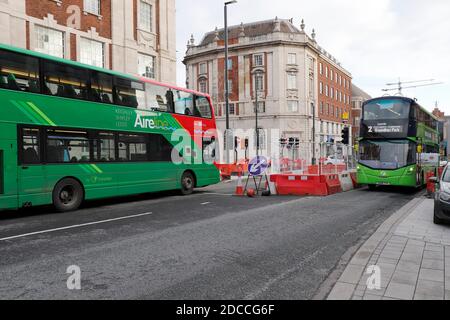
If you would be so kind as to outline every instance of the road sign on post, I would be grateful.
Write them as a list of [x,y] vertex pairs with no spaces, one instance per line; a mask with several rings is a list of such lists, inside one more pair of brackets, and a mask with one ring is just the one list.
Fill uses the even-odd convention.
[[269,167],[269,163],[267,158],[263,156],[259,156],[254,158],[249,162],[248,169],[248,171],[251,176],[259,176],[263,175],[268,168]]

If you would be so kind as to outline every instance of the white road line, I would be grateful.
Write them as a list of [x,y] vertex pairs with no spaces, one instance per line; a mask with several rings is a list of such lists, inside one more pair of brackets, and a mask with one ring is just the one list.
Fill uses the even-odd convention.
[[0,238],[0,242],[15,239],[26,237],[30,236],[43,234],[72,229],[88,226],[100,224],[117,221],[135,218],[145,216],[151,215],[153,213],[151,212],[147,212],[149,213],[144,213],[140,214],[117,218],[87,223],[69,226],[58,228],[46,230],[18,235],[5,238]]
[[207,205],[211,203],[212,202],[203,202],[205,203],[201,203],[201,205]]
[[228,196],[234,196],[234,194],[230,194],[218,193],[211,192],[202,193],[205,195],[213,195]]

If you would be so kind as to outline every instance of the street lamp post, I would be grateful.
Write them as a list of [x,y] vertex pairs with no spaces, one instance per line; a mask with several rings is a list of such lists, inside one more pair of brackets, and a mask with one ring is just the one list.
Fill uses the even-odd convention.
[[259,78],[262,73],[259,69],[255,74],[255,120],[256,140],[256,156],[259,157],[260,143],[260,136],[258,120],[259,110],[259,102],[258,97],[259,99],[259,91],[258,82]]
[[313,115],[312,120],[313,118],[312,133],[312,145],[313,143],[312,150],[312,165],[316,165],[316,152],[315,148],[316,138],[316,129],[315,125],[316,121],[316,115],[315,117],[316,109],[314,101],[312,104],[311,102],[312,111]]
[[226,132],[225,134],[226,138],[225,142],[226,144],[225,148],[226,152],[226,162],[230,164],[229,146],[230,142],[229,131],[230,127],[229,112],[229,92],[228,73],[228,69],[229,65],[228,60],[228,16],[227,9],[228,5],[232,4],[237,3],[237,0],[231,0],[233,1],[228,1],[224,3],[224,25],[225,57],[225,96],[226,121]]

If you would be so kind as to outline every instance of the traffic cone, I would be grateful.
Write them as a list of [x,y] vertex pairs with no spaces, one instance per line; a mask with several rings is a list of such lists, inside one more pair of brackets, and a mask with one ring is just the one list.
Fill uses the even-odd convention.
[[238,180],[236,188],[235,195],[240,196],[242,196],[244,193],[242,179],[242,172],[240,168],[239,167],[238,174]]

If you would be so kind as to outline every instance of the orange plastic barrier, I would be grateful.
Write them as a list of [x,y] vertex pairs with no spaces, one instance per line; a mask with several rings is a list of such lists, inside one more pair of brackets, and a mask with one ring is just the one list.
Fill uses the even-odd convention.
[[357,173],[355,172],[350,172],[350,174],[353,184],[354,188],[358,188],[359,184],[358,186],[357,177]]
[[343,191],[342,190],[338,174],[315,175],[306,174],[302,175],[288,174],[275,174],[270,177],[271,182],[275,183],[276,191],[278,195],[316,196],[326,196]]

